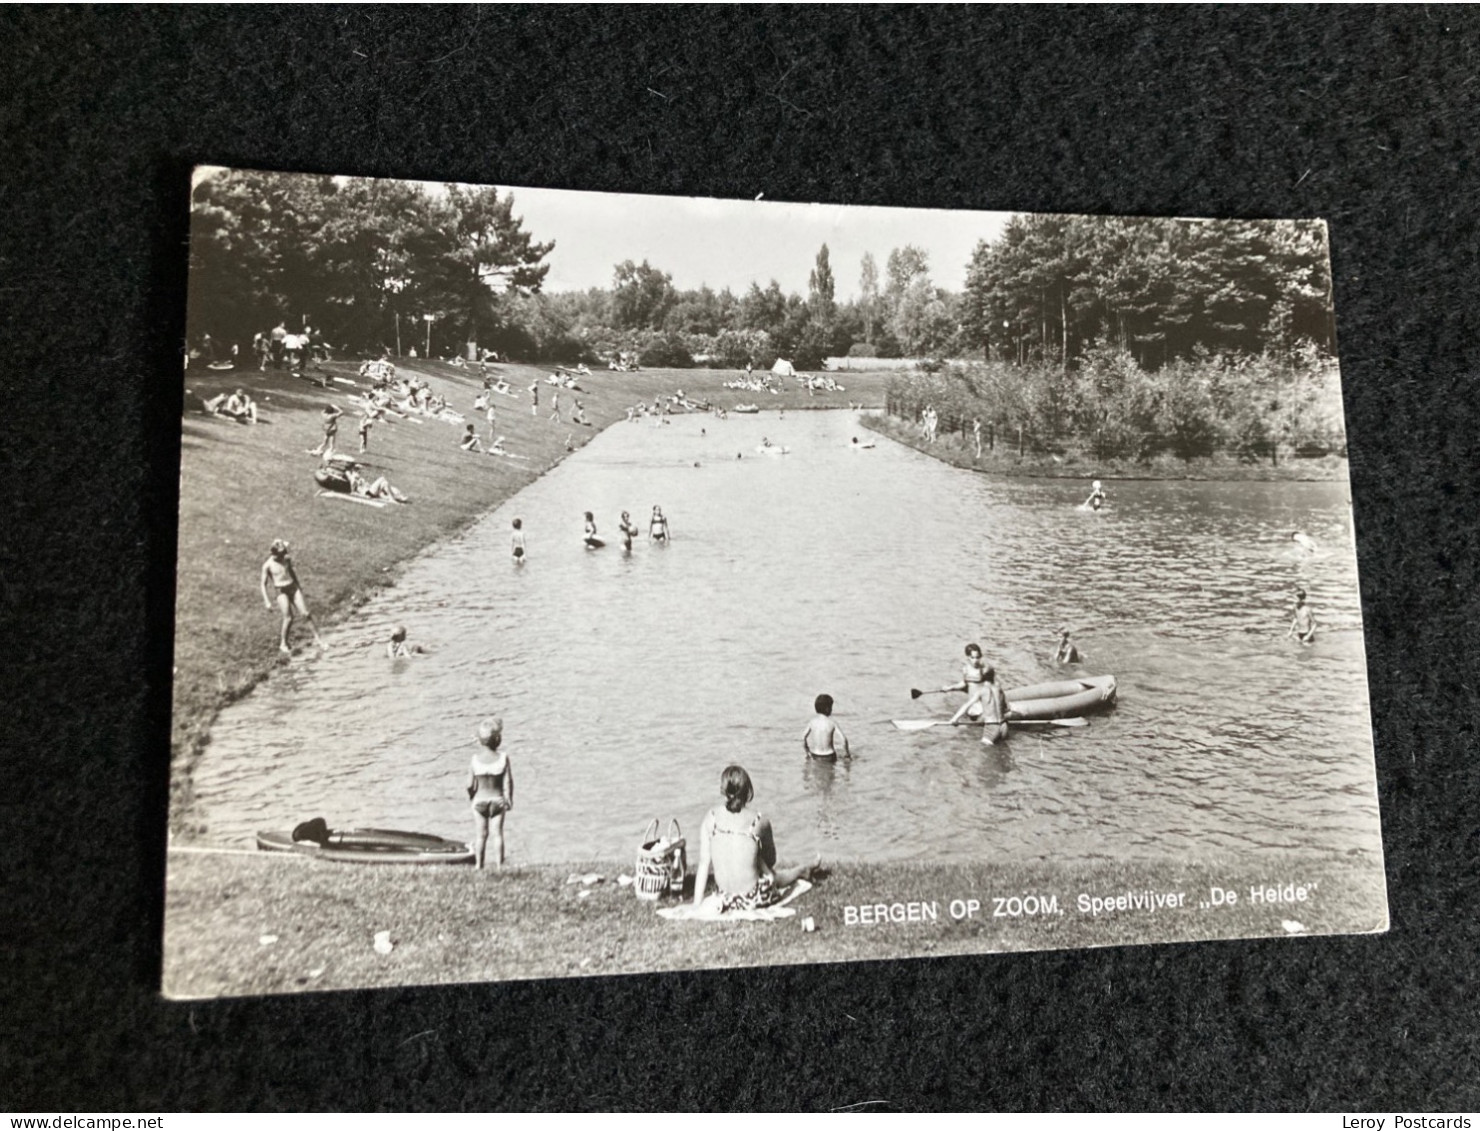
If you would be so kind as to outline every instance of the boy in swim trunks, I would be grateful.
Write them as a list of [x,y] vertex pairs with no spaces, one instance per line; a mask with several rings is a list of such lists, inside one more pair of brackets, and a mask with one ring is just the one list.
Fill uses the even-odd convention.
[[508,755],[500,750],[502,738],[502,719],[494,717],[486,719],[478,727],[479,748],[472,756],[467,791],[475,821],[475,854],[477,867],[481,870],[485,867],[487,841],[492,831],[496,864],[501,868],[506,860],[503,834],[504,814],[513,808],[514,786]]
[[1303,589],[1296,588],[1295,592],[1296,602],[1293,619],[1287,637],[1294,637],[1303,645],[1313,644],[1315,637],[1315,623],[1312,609],[1305,603],[1307,595]]
[[804,731],[803,746],[809,758],[832,761],[838,757],[837,745],[841,743],[843,756],[851,759],[851,752],[847,738],[831,717],[834,702],[830,695],[820,693],[814,701],[815,715]]
[[1009,707],[1005,694],[995,680],[995,669],[988,664],[983,670],[981,681],[975,685],[967,701],[950,720],[953,725],[974,706],[978,707],[983,728],[983,744],[992,745],[1008,736],[1007,716]]
[[522,564],[525,560],[525,538],[522,528],[522,519],[517,517],[512,520],[513,533],[512,538],[512,555],[516,564]]
[[295,612],[303,616],[312,630],[315,644],[322,649],[325,647],[304,599],[288,550],[290,544],[278,538],[271,544],[269,556],[262,566],[260,583],[265,606],[269,612],[274,608],[274,599],[269,593],[269,582],[274,587],[276,605],[282,616],[280,640],[280,651],[285,654],[292,654],[287,640]]

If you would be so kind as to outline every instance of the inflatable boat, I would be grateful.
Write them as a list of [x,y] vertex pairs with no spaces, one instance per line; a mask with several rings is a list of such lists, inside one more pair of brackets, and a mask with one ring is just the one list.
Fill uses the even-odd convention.
[[329,830],[321,839],[294,839],[293,834],[281,832],[260,832],[255,836],[258,850],[273,852],[291,852],[327,861],[380,864],[472,864],[476,857],[468,845],[430,834],[380,829]]
[[1106,709],[1114,704],[1116,697],[1116,681],[1114,675],[1102,675],[1032,685],[1006,692],[1011,718],[1030,720],[1060,719]]

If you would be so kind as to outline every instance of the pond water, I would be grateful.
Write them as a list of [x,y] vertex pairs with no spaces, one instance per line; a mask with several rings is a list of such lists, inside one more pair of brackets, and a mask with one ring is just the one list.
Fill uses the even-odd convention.
[[[1220,859],[1294,850],[1377,853],[1379,831],[1357,584],[1346,483],[1111,482],[1104,512],[1080,512],[1086,481],[993,478],[950,467],[882,438],[872,450],[849,450],[859,425],[848,411],[618,423],[459,537],[414,561],[397,585],[340,628],[326,657],[296,661],[221,715],[196,777],[207,840],[234,844],[319,814],[335,826],[405,827],[466,839],[472,828],[463,789],[478,719],[501,714],[518,789],[506,827],[510,863],[628,859],[648,818],[676,816],[690,834],[716,799],[720,770],[736,761],[751,772],[758,807],[773,819],[783,859],[952,860]],[[890,718],[946,717],[961,696],[908,694],[957,679],[963,644],[978,640],[1007,688],[1059,677],[1050,662],[1059,624],[1070,625],[1087,660],[1076,672],[1116,674],[1120,704],[1084,730],[1018,731],[1001,747],[983,747],[976,727],[898,732]],[[817,693],[826,691],[856,756],[835,766],[806,761],[799,741]],[[621,551],[615,527],[623,508],[643,527],[655,502],[670,516],[673,542]],[[1307,588],[1323,632],[1312,648],[1285,639],[1295,585]],[[432,654],[390,662],[382,645],[397,622]],[[588,552],[582,542],[583,511],[592,510],[608,546]],[[510,520],[523,517],[529,561],[511,563]],[[762,435],[792,449],[785,457],[757,454]],[[1296,528],[1318,540],[1313,554],[1289,541]]]

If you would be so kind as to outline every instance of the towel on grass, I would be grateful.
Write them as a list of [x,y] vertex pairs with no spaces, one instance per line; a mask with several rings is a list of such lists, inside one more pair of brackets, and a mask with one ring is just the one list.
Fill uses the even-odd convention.
[[379,508],[383,507],[387,504],[381,500],[336,492],[321,490],[316,494],[320,497],[339,499]]
[[796,914],[795,909],[786,905],[813,888],[811,882],[799,879],[788,889],[783,897],[776,903],[761,909],[720,912],[721,896],[717,893],[709,895],[697,907],[689,901],[674,907],[658,909],[658,915],[667,919],[715,922],[742,921],[767,921],[792,917]]

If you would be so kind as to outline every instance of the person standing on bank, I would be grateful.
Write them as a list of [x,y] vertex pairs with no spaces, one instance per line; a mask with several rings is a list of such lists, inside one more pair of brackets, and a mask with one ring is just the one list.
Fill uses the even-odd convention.
[[466,789],[474,815],[475,826],[474,849],[477,868],[481,870],[485,867],[487,843],[492,834],[496,866],[503,867],[505,860],[504,815],[513,808],[514,788],[511,766],[507,754],[501,750],[503,724],[501,718],[493,717],[481,721],[478,730],[479,749],[472,756],[468,783]]
[[[269,612],[274,608],[274,597],[281,616],[280,652],[291,655],[288,639],[295,612],[307,621],[313,634],[314,642],[321,649],[325,647],[306,603],[289,552],[289,543],[280,538],[271,543],[269,555],[261,569],[260,584],[265,606]],[[275,593],[269,594],[269,584]]]

